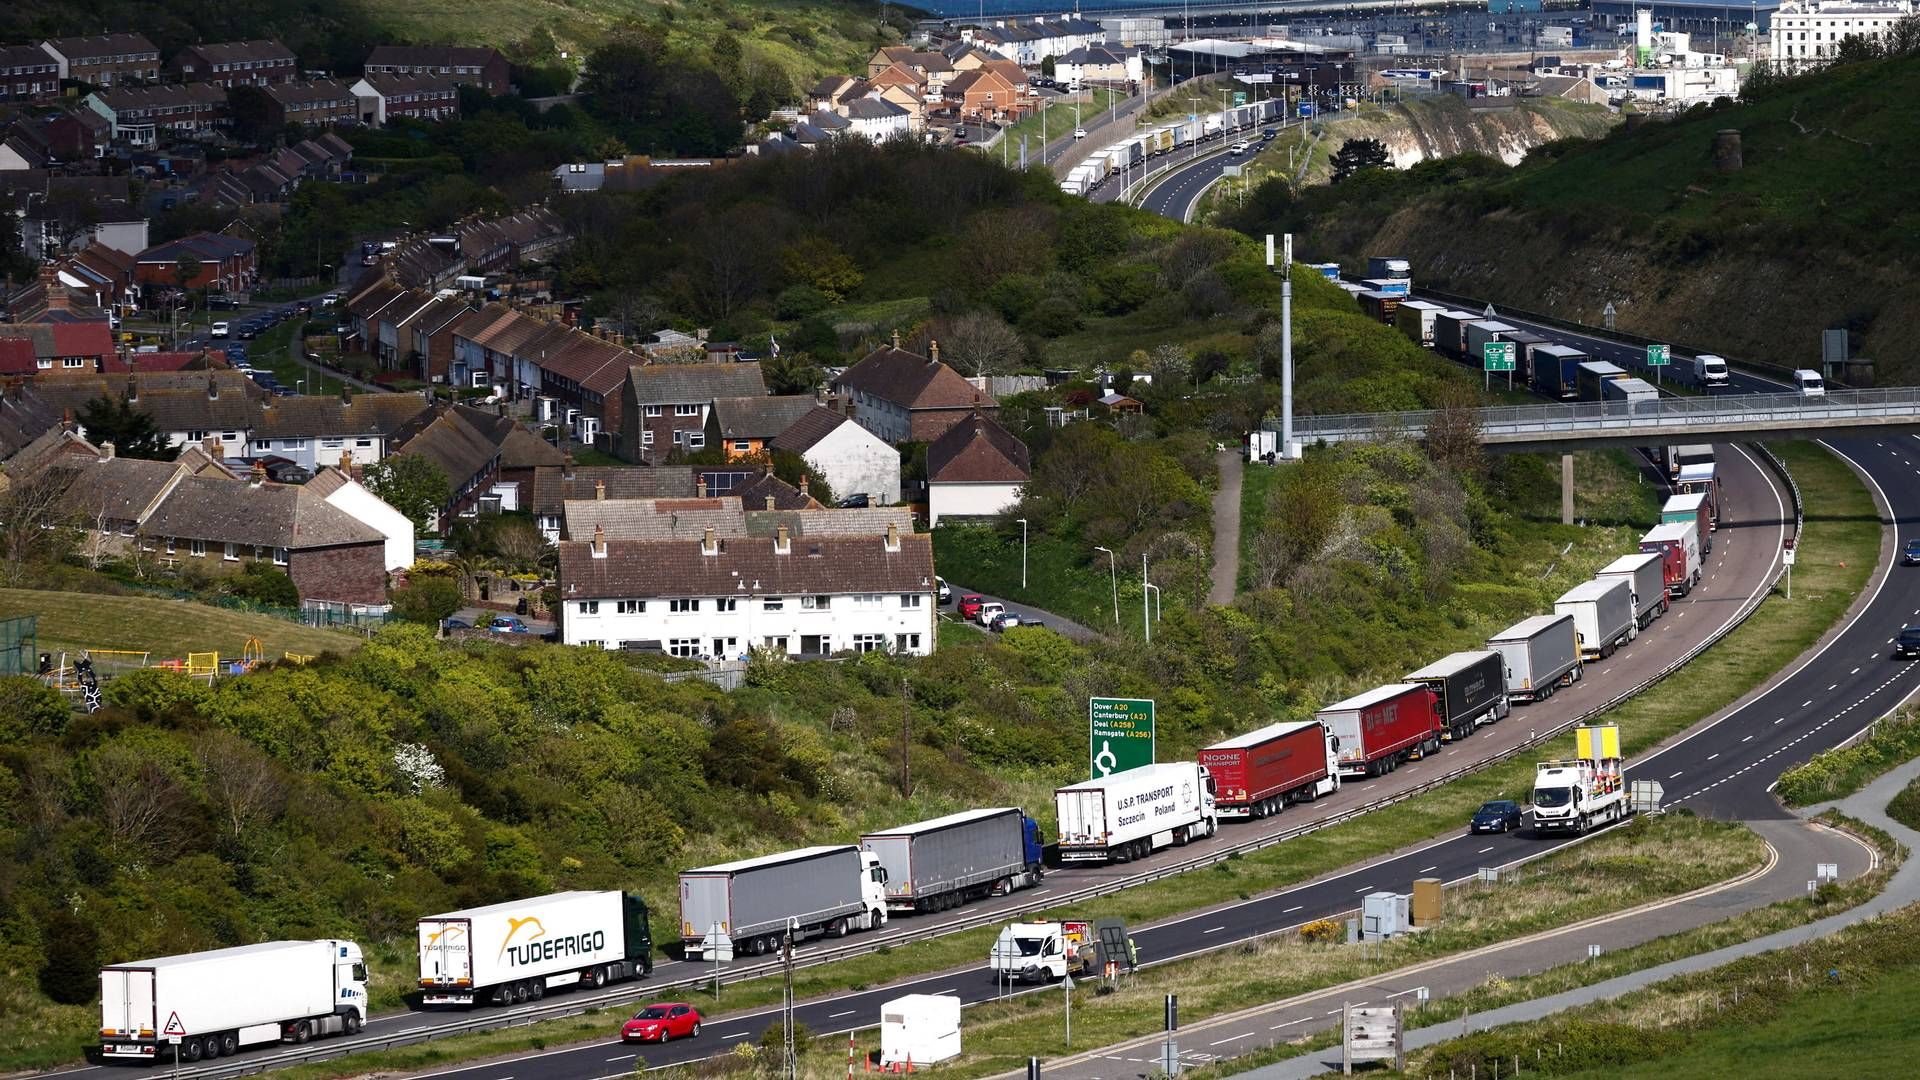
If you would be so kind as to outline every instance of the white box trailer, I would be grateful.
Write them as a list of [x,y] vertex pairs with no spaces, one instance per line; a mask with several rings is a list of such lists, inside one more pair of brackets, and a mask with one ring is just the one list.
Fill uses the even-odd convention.
[[704,937],[716,928],[731,939],[736,954],[763,955],[778,948],[792,923],[797,923],[796,940],[880,928],[886,921],[885,871],[877,855],[850,844],[811,847],[685,871],[679,877],[682,941],[688,959],[705,959]]
[[1632,592],[1639,628],[1643,629],[1667,610],[1670,604],[1664,584],[1663,557],[1657,553],[1640,553],[1621,556],[1595,574],[1595,578],[1602,580],[1616,578],[1627,582]]
[[966,811],[861,836],[861,847],[877,856],[886,874],[886,897],[889,910],[898,912],[935,911],[956,907],[969,900],[1007,893],[1039,883],[1043,873],[1043,852],[1036,823],[1019,808],[1010,807]]
[[[1462,329],[1465,360],[1472,366],[1480,365],[1484,360],[1484,345],[1508,340],[1507,335],[1516,332],[1518,328],[1493,319],[1481,319],[1466,323]],[[1516,345],[1515,352],[1516,365],[1518,360],[1518,349]]]
[[1435,317],[1446,309],[1440,305],[1424,301],[1410,299],[1401,301],[1395,313],[1395,324],[1413,343],[1426,347],[1433,346],[1435,339]]
[[1215,833],[1217,820],[1213,782],[1208,770],[1192,761],[1153,764],[1057,789],[1056,800],[1060,858],[1064,862],[1123,862],[1149,855],[1152,851]]
[[914,994],[887,1001],[881,1007],[881,1048],[880,1065],[886,1069],[920,1067],[957,1057],[961,1052],[960,1018],[961,1002],[958,996]]
[[110,965],[101,969],[101,1051],[104,1059],[158,1061],[161,1047],[178,1037],[178,1061],[192,1062],[231,1054],[246,1046],[358,1031],[365,1021],[367,974],[360,946],[348,940],[279,941]]
[[1551,696],[1560,686],[1579,681],[1582,676],[1577,633],[1572,616],[1558,613],[1532,616],[1519,622],[1488,639],[1488,648],[1500,654],[1506,667],[1506,686],[1509,699],[1516,702],[1535,702]]
[[1579,636],[1581,659],[1589,661],[1611,656],[1615,649],[1637,635],[1638,626],[1634,614],[1631,592],[1628,582],[1617,579],[1607,580],[1593,579],[1576,586],[1555,601],[1555,612],[1572,616]]
[[615,891],[570,891],[423,917],[417,923],[419,978],[423,1004],[467,1006],[483,1002],[507,1004],[543,998],[547,991],[584,982],[596,988],[651,972],[651,940],[647,906],[639,897]]

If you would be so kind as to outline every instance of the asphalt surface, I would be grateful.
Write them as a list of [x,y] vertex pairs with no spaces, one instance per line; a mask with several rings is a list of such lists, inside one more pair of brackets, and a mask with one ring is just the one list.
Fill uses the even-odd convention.
[[950,581],[953,601],[940,610],[941,616],[972,627],[982,633],[993,633],[972,620],[962,619],[957,610],[961,599],[970,595],[981,595],[984,600],[998,602],[1028,625],[1040,624],[1070,638],[1081,640],[1097,637],[1099,632],[1056,613],[1006,598],[980,592]]

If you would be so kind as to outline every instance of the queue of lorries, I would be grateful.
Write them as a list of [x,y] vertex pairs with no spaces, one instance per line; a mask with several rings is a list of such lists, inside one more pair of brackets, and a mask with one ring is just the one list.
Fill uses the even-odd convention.
[[1268,100],[1159,124],[1139,131],[1117,143],[1094,152],[1086,161],[1074,167],[1060,183],[1061,189],[1069,194],[1086,195],[1115,175],[1142,169],[1150,159],[1221,139],[1233,134],[1254,130],[1264,124],[1281,122],[1285,118],[1284,101]]

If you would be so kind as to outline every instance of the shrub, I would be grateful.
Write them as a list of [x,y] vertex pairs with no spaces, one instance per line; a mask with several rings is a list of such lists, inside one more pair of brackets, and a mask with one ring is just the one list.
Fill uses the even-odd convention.
[[300,606],[299,591],[288,574],[265,563],[254,562],[248,564],[242,572],[228,582],[228,591],[233,595],[262,605],[292,608]]
[[416,576],[404,587],[393,592],[391,596],[396,614],[406,621],[431,625],[436,625],[459,609],[463,601],[458,588],[448,577],[436,576]]
[[52,912],[43,924],[45,943],[45,960],[39,972],[39,985],[49,998],[60,1004],[81,1005],[93,1000],[99,984],[99,934],[92,922],[61,908]]
[[63,732],[72,714],[66,702],[57,691],[33,678],[26,676],[0,677],[0,743],[15,744],[30,734],[57,735]]
[[783,320],[802,319],[816,315],[830,306],[830,300],[818,289],[808,284],[798,284],[783,290],[776,299],[776,315]]
[[1852,745],[1825,752],[1781,774],[1776,793],[1788,806],[1802,806],[1851,794],[1873,777],[1920,754],[1920,716],[1912,710],[1903,710],[1879,723],[1868,737]]
[[1331,919],[1318,919],[1303,925],[1298,933],[1302,940],[1313,943],[1327,943],[1336,942],[1344,938],[1345,928],[1341,922]]

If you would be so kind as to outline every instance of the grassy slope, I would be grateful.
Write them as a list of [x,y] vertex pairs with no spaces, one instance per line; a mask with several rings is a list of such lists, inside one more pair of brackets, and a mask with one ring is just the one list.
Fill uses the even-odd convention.
[[183,657],[188,651],[213,651],[238,658],[247,639],[257,636],[268,658],[290,652],[301,654],[350,651],[361,642],[357,635],[305,627],[276,617],[221,609],[198,604],[154,598],[0,588],[0,611],[8,616],[36,615],[38,647],[43,651],[94,649],[149,651],[154,659]]

